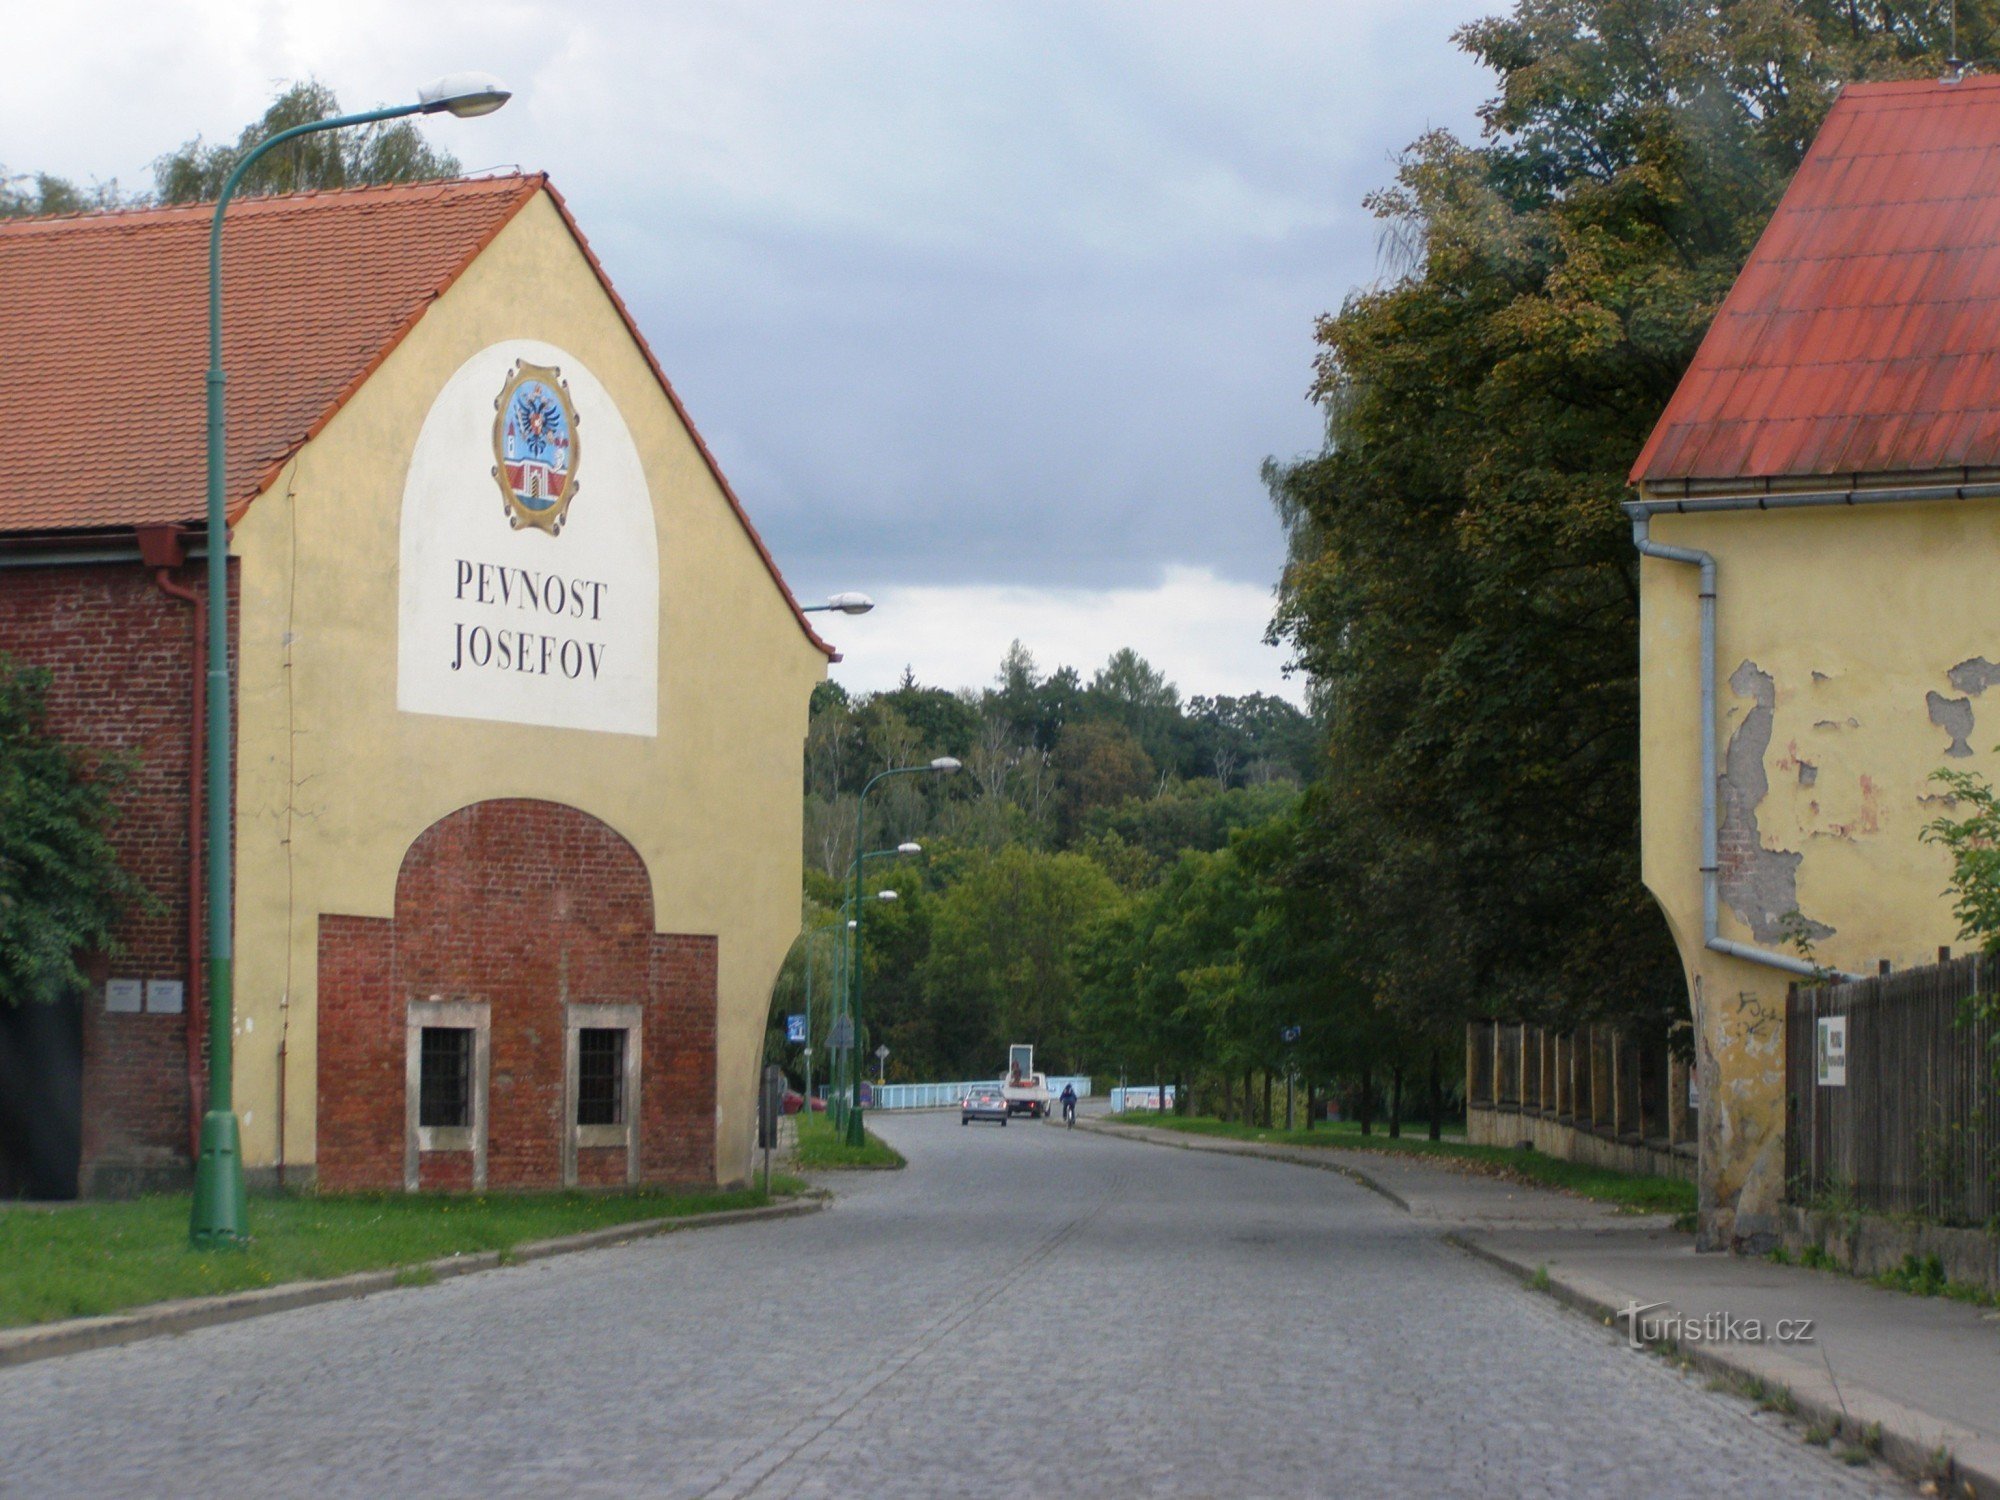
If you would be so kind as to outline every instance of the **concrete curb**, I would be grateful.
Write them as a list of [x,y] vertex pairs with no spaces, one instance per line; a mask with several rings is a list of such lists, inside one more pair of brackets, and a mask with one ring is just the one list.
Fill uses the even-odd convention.
[[1282,1162],[1335,1173],[1371,1190],[1407,1213],[1411,1205],[1397,1193],[1349,1164],[1317,1158],[1313,1153],[1319,1150],[1337,1150],[1341,1147],[1315,1148],[1295,1148],[1264,1146],[1221,1138],[1196,1136],[1139,1126],[1114,1126],[1078,1118],[1077,1127],[1102,1135],[1180,1149]]
[[[1841,1390],[1828,1375],[1802,1370],[1790,1361],[1761,1353],[1757,1346],[1702,1344],[1660,1351],[1710,1376],[1734,1382],[1752,1380],[1789,1391],[1799,1419],[1854,1437],[1872,1427],[1879,1428],[1881,1459],[1910,1480],[1937,1482],[1940,1493],[1959,1494],[1979,1500],[2000,1500],[2000,1442],[1865,1390]],[[1529,1264],[1457,1230],[1443,1235],[1448,1243],[1531,1284],[1538,1270],[1546,1270],[1548,1295],[1566,1306],[1616,1328],[1616,1292],[1588,1280]],[[1950,1456],[1949,1475],[1939,1473],[1936,1459],[1941,1450]]]
[[127,1313],[76,1319],[0,1331],[0,1369],[44,1359],[204,1328],[335,1301],[352,1299],[483,1271],[683,1231],[796,1217],[826,1208],[829,1196],[821,1191],[791,1202],[705,1214],[641,1220],[515,1246],[508,1252],[491,1251],[457,1255],[395,1268],[362,1272],[320,1281],[289,1283],[271,1288],[153,1304]]

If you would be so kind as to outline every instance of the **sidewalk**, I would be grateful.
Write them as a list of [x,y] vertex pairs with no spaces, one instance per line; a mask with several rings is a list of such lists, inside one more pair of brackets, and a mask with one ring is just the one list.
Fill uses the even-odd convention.
[[1678,1352],[1715,1375],[1749,1377],[1789,1389],[1803,1421],[1856,1434],[1879,1422],[1884,1458],[1909,1475],[1930,1477],[1942,1450],[1957,1466],[1950,1492],[2000,1499],[2000,1313],[1953,1301],[1884,1290],[1846,1276],[1724,1254],[1696,1254],[1691,1236],[1674,1231],[1663,1217],[1630,1214],[1556,1192],[1459,1171],[1415,1157],[1346,1149],[1281,1147],[1144,1128],[1088,1124],[1088,1128],[1183,1149],[1272,1158],[1342,1173],[1369,1186],[1473,1253],[1529,1280],[1545,1270],[1550,1294],[1626,1332],[1617,1310],[1637,1304],[1649,1320],[1672,1314],[1693,1325],[1713,1315],[1741,1322],[1813,1319],[1812,1343],[1680,1342]]

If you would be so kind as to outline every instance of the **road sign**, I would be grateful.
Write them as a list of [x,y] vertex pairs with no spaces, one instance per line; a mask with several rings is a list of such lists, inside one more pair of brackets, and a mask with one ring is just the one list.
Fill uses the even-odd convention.
[[786,1019],[787,1042],[793,1044],[803,1044],[807,1039],[807,1017],[803,1014],[789,1014]]
[[826,1041],[828,1048],[836,1050],[854,1046],[854,1028],[851,1016],[842,1015],[836,1018]]
[[1286,1043],[1296,1043],[1302,1035],[1302,1028],[1297,1025],[1284,1027],[1281,1032],[1282,1040]]
[[880,1060],[885,1060],[890,1054],[890,1049],[885,1045],[878,1045],[873,1054]]
[[776,1144],[777,1123],[781,1115],[786,1082],[783,1070],[775,1065],[768,1065],[764,1070],[759,1099],[758,1124],[758,1145],[768,1149]]
[[1846,1083],[1847,1043],[1847,1016],[1819,1017],[1817,1024],[1816,1052],[1817,1082],[1821,1086],[1844,1087]]

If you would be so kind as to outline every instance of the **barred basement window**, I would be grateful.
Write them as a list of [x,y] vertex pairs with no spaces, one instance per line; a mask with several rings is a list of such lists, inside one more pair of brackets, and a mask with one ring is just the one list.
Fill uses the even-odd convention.
[[577,1125],[619,1125],[625,1123],[625,1101],[624,1097],[626,1032],[623,1028],[580,1028],[578,1034]]
[[472,1067],[475,1031],[470,1028],[426,1027],[422,1029],[420,1052],[419,1126],[430,1128],[466,1128],[472,1124]]

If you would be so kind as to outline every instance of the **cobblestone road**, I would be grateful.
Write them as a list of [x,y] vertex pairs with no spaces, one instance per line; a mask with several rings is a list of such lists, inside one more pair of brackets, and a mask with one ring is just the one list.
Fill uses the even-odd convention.
[[224,1494],[334,1497],[504,1494],[918,1496],[993,1492],[1244,1496],[1790,1494],[1904,1494],[1879,1476],[1841,1468],[1770,1418],[1757,1418],[1463,1254],[1367,1190],[1329,1172],[1170,1150],[1021,1122],[1005,1130],[935,1115],[888,1120],[883,1131],[912,1157],[908,1171],[843,1178],[836,1208],[802,1220],[677,1236],[0,1372],[0,1495],[42,1496]]

